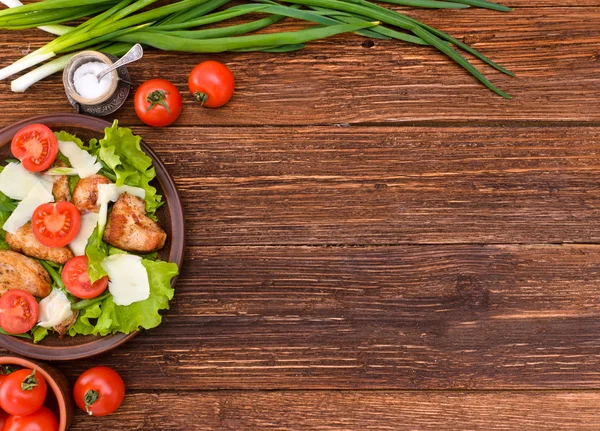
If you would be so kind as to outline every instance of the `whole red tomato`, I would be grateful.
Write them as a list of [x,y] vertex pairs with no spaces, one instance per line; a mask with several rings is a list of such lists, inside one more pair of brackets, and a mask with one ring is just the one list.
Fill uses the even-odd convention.
[[98,416],[104,416],[112,413],[117,410],[124,398],[125,390],[125,385],[119,374],[111,368],[99,366],[89,369],[80,375],[74,386],[74,399],[79,408],[91,415]]
[[59,423],[55,415],[47,407],[43,406],[32,414],[24,416],[10,416],[7,420],[2,431],[58,431],[59,427]]
[[38,410],[44,403],[47,393],[47,385],[43,377],[37,374],[36,370],[26,369],[22,369],[12,373],[6,377],[0,388],[0,407],[6,412],[12,415],[29,415]]
[[8,413],[7,413],[2,410],[0,410],[0,430],[3,430],[5,424],[9,417]]
[[161,127],[169,125],[175,121],[180,114],[182,106],[182,100],[179,90],[169,81],[162,79],[152,79],[142,84],[137,90],[134,99],[134,105],[136,113],[142,122],[148,125],[156,127]]
[[233,74],[228,67],[218,61],[208,60],[197,65],[190,74],[188,80],[188,87],[193,96],[205,107],[216,108],[223,106],[230,100],[234,92],[235,82]]

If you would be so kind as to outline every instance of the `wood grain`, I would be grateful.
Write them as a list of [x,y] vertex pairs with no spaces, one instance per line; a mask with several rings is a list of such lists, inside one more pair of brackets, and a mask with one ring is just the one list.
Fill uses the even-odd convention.
[[390,127],[230,128],[172,128],[166,136],[161,129],[135,128],[160,155],[175,178],[184,202],[189,243],[193,245],[309,244],[493,243],[594,242],[600,241],[600,197],[592,191],[600,188],[600,129],[587,127]]
[[114,415],[104,418],[85,417],[84,413],[77,414],[71,431],[97,430],[104,431],[142,429],[146,430],[181,431],[195,430],[296,431],[386,430],[393,431],[415,430],[430,431],[519,431],[531,429],[542,431],[556,431],[568,429],[582,431],[597,430],[600,426],[596,407],[600,401],[600,395],[595,392],[488,392],[479,393],[459,392],[298,392],[236,392],[204,392],[137,393],[128,395],[121,409]]
[[[187,74],[197,62],[210,57],[226,62],[236,75],[236,93],[231,103],[220,110],[199,109],[188,96],[178,125],[292,125],[357,123],[399,123],[421,121],[491,121],[510,120],[531,121],[600,121],[600,79],[597,72],[600,35],[597,24],[600,20],[600,7],[559,7],[520,8],[509,14],[483,10],[453,11],[412,10],[411,14],[464,40],[518,74],[517,80],[483,68],[492,81],[516,97],[508,102],[486,90],[465,72],[432,49],[411,46],[391,41],[376,42],[373,48],[362,48],[363,39],[351,34],[313,43],[304,51],[281,55],[260,53],[205,55],[150,53],[140,62],[130,67],[132,79],[138,83],[150,78],[161,77],[172,79],[186,95]],[[22,95],[10,94],[7,81],[0,82],[0,90],[9,109],[4,113],[2,123],[8,124],[32,114],[71,109],[64,97],[60,76],[55,76]],[[49,38],[33,30],[29,32],[3,33],[3,64],[8,64]],[[139,124],[130,103],[116,114],[125,124]]]
[[468,246],[330,247],[190,247],[173,305],[162,325],[103,357],[59,366],[73,376],[95,363],[113,363],[134,389],[172,389],[175,381],[179,389],[524,389],[576,388],[596,389],[600,387],[600,297],[596,294],[600,279],[600,248],[596,246]]

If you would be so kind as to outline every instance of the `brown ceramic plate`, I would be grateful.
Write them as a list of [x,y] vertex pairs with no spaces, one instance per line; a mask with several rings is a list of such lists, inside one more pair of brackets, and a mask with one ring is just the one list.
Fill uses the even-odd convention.
[[[45,360],[72,360],[94,356],[114,348],[134,337],[138,333],[124,334],[120,333],[103,337],[78,335],[74,337],[65,336],[62,340],[52,333],[37,345],[28,340],[4,335],[0,335],[0,347],[25,356]],[[157,181],[153,184],[166,202],[157,212],[159,223],[168,234],[166,246],[159,252],[159,259],[176,263],[180,269],[182,265],[184,246],[184,218],[180,199],[174,182],[168,173],[164,165],[148,145],[142,142],[142,148],[152,159],[157,175]],[[10,143],[14,134],[24,126],[34,123],[43,123],[55,131],[63,130],[76,135],[84,141],[94,138],[101,139],[104,135],[104,128],[112,125],[108,122],[97,118],[74,114],[55,114],[35,117],[20,122],[0,130],[0,161],[11,158]],[[172,282],[174,286],[176,278]]]

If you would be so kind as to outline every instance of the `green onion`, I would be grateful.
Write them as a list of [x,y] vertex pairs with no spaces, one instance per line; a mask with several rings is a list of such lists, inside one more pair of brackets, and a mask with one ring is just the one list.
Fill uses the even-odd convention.
[[[471,47],[447,34],[410,17],[366,0],[282,0],[293,5],[285,6],[272,0],[261,0],[231,7],[223,11],[213,12],[231,0],[179,0],[174,3],[148,9],[157,0],[90,0],[82,4],[73,0],[44,0],[22,6],[18,0],[0,0],[13,9],[0,11],[0,28],[14,29],[38,27],[60,36],[42,47],[0,70],[0,80],[52,58],[61,53],[68,53],[43,65],[11,82],[12,91],[24,91],[35,82],[51,74],[62,70],[75,51],[92,48],[120,55],[134,43],[171,51],[214,53],[226,51],[245,52],[249,51],[290,52],[304,48],[306,42],[345,32],[353,32],[366,37],[382,39],[394,39],[415,44],[433,46],[466,70],[488,88],[503,97],[511,97],[491,84],[463,55],[453,49],[452,45],[475,56],[503,73],[514,75]],[[509,8],[487,0],[381,0],[387,3],[426,8],[457,9],[476,7],[509,12]],[[275,24],[284,17],[316,23],[316,27],[296,31],[249,34]],[[202,27],[252,13],[268,14],[264,19],[211,28]],[[93,16],[76,27],[47,25],[83,17]],[[311,10],[299,8],[307,5]]]
[[[81,4],[81,2],[73,0],[44,0],[46,1],[37,2],[10,8],[8,9],[0,10],[0,19],[6,16],[28,12],[33,12],[42,10],[59,9]],[[89,6],[97,4],[107,4],[116,3],[116,0],[85,0],[85,6]]]
[[343,24],[324,27],[315,27],[294,32],[286,32],[219,38],[203,40],[176,37],[165,34],[157,38],[153,32],[136,32],[135,35],[138,42],[164,50],[204,53],[215,53],[235,50],[269,46],[277,46],[293,44],[299,44],[318,39],[322,39],[342,33],[355,31],[364,28],[376,26],[379,22],[368,22],[364,24]]

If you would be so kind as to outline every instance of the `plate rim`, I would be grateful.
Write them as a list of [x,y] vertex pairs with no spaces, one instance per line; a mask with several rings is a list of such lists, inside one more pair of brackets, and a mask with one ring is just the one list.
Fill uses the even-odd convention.
[[[0,334],[0,347],[15,353],[31,358],[49,361],[68,361],[92,357],[109,351],[121,345],[136,336],[141,331],[136,331],[128,334],[118,333],[99,338],[89,343],[73,346],[42,346],[11,336]],[[152,158],[158,180],[163,190],[163,196],[168,195],[171,229],[171,248],[169,252],[169,262],[177,263],[180,273],[171,280],[171,286],[174,288],[182,269],[185,247],[185,220],[180,196],[175,183],[162,161],[151,147],[142,139],[141,146],[144,152]],[[0,138],[6,134],[15,133],[21,128],[29,124],[38,123],[51,123],[55,127],[79,127],[97,130],[101,130],[113,124],[105,119],[72,113],[57,113],[30,117],[0,129]],[[48,351],[52,351],[52,356],[48,356]]]

